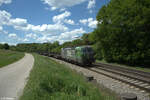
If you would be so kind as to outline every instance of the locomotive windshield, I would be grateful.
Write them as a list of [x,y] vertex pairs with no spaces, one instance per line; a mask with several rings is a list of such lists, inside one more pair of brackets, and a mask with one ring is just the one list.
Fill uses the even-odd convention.
[[88,47],[84,48],[81,50],[84,52],[93,52],[92,48]]

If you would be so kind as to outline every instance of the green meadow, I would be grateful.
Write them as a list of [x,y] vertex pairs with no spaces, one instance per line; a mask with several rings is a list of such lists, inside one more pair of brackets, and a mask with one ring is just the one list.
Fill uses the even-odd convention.
[[20,98],[20,100],[116,100],[113,96],[109,95],[107,95],[106,91],[102,91],[90,83],[86,81],[84,77],[78,74],[74,71],[68,68],[64,65],[50,59],[50,58],[42,56],[35,54],[33,54],[35,59],[34,67],[33,68],[30,74],[29,80],[28,81],[23,92],[23,94]]
[[0,50],[0,67],[2,67],[12,63],[16,61],[17,61],[23,57],[24,57],[24,53],[14,51],[6,50]]

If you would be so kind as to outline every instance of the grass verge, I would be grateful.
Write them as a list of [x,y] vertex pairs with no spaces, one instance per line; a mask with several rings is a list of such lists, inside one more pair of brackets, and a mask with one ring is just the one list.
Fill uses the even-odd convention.
[[130,66],[121,64],[113,63],[109,63],[103,60],[96,60],[97,64],[99,62],[106,64],[109,64],[121,67],[130,68],[128,69],[133,69],[146,72],[150,72],[150,68],[139,66]]
[[23,56],[24,58],[24,53],[14,51],[6,50],[0,50],[0,68],[7,65],[12,63],[22,58]]
[[20,98],[20,100],[117,100],[110,97],[110,99],[105,99],[106,97],[100,92],[98,88],[97,88],[93,85],[91,83],[87,83],[84,79],[84,77],[78,74],[74,71],[66,67],[62,64],[60,64],[52,60],[47,57],[41,56],[33,53],[35,60],[34,66],[30,74],[29,80],[28,81],[24,89],[23,94]]

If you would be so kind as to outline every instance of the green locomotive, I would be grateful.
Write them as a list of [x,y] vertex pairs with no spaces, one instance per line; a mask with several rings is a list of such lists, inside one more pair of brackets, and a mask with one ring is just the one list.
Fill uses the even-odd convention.
[[91,65],[93,61],[94,62],[95,61],[94,57],[94,53],[92,47],[90,46],[78,46],[80,47],[68,48],[62,48],[61,51],[61,58],[70,62],[79,64],[84,65]]

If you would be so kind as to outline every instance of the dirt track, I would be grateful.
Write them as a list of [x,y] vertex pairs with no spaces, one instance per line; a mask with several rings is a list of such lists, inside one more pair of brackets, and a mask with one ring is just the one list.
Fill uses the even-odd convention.
[[34,58],[31,54],[27,54],[27,52],[24,57],[20,60],[14,63],[9,65],[2,68],[0,68],[0,100],[14,100],[18,99],[18,98],[21,94],[26,82],[26,79],[29,75],[30,70],[31,70],[34,63]]

